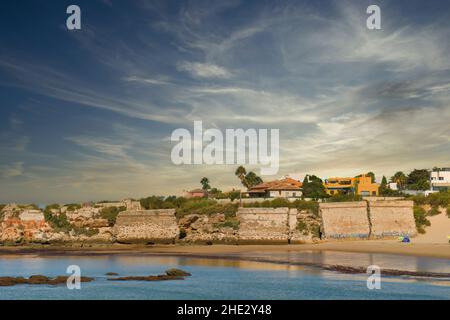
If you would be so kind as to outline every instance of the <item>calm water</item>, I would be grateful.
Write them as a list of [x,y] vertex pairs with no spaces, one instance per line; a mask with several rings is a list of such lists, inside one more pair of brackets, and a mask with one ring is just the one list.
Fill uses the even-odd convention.
[[[81,267],[82,275],[96,277],[93,283],[82,283],[82,290],[69,290],[64,286],[37,286],[23,285],[12,287],[0,287],[0,299],[450,299],[450,280],[421,279],[404,277],[383,277],[381,290],[368,290],[366,286],[366,277],[362,275],[346,275],[322,270],[318,268],[255,262],[229,260],[123,255],[111,255],[95,257],[46,257],[32,256],[0,257],[0,276],[29,276],[35,274],[51,276],[64,275],[67,267],[74,264]],[[442,272],[450,272],[450,260],[374,254],[324,253],[307,252],[271,255],[270,259],[278,259],[294,263],[304,261],[331,264],[367,265],[374,264],[387,268]],[[177,267],[192,273],[192,277],[182,281],[146,282],[114,282],[106,280],[105,272],[116,272],[122,275],[139,275],[160,274],[170,267]],[[264,258],[268,255],[254,253],[249,258]]]

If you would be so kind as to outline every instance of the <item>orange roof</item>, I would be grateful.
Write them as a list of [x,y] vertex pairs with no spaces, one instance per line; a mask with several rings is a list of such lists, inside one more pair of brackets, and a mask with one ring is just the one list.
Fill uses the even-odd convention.
[[301,189],[302,185],[302,183],[301,182],[291,178],[287,178],[280,180],[276,180],[263,183],[250,188],[249,192],[254,192],[270,190],[274,191],[275,190],[297,190]]

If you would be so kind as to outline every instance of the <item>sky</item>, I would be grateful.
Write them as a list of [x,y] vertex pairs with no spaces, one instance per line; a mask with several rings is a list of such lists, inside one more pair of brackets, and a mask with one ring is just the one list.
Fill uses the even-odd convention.
[[[315,174],[323,178],[334,176],[351,176],[370,171],[376,172],[378,180],[399,170],[450,166],[450,1],[300,1],[229,0],[179,1],[64,0],[30,1],[4,0],[0,8],[0,203],[63,203],[161,195],[181,194],[183,190],[199,187],[202,176],[208,177],[212,186],[225,190],[242,187],[234,174],[237,165],[173,165],[170,156],[172,146],[170,135],[177,127],[192,130],[194,120],[201,120],[205,128],[280,129],[280,168],[277,175],[262,177],[267,181],[288,174]],[[81,30],[66,30],[66,7],[76,3],[81,9]],[[366,7],[376,3],[381,9],[381,30],[368,30]],[[258,172],[258,166],[246,166]]]

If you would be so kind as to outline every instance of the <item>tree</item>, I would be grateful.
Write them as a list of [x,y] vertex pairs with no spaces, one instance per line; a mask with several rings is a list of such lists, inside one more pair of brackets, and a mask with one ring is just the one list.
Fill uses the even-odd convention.
[[248,189],[256,185],[263,183],[263,180],[253,172],[252,171],[248,173],[247,174],[244,179],[245,185]]
[[426,190],[430,189],[429,178],[430,180],[430,172],[426,169],[414,169],[414,170],[410,172],[407,178],[407,184],[409,189],[414,190]]
[[314,175],[307,175],[304,180],[303,183],[303,196],[307,198],[311,198],[316,199],[328,197],[328,196],[325,191],[325,188],[321,179]]
[[387,179],[384,175],[382,178],[382,180],[380,185],[380,189],[379,190],[381,195],[385,195],[387,192],[388,187],[387,184]]
[[241,181],[242,183],[247,173],[245,168],[242,166],[240,166],[236,169],[235,174]]
[[397,171],[391,178],[391,182],[397,183],[398,187],[399,190],[403,190],[405,187],[407,183],[407,178],[405,174],[401,171]]
[[371,178],[371,182],[374,183],[375,183],[376,179],[375,174],[373,172],[369,172],[365,175],[368,176],[372,177]]
[[235,174],[240,180],[243,185],[248,189],[256,185],[263,183],[263,180],[252,171],[251,171],[247,173],[246,169],[242,166],[239,166],[235,172]]
[[210,189],[211,189],[209,182],[209,179],[207,177],[203,177],[200,182],[202,186],[202,189],[206,191]]

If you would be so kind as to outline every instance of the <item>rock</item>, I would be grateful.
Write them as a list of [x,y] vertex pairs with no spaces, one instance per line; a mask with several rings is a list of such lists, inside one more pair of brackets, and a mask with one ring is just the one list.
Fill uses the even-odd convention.
[[118,273],[112,272],[108,272],[104,274],[107,276],[118,276]]
[[166,270],[166,274],[169,276],[191,276],[191,274],[187,272],[180,269],[175,268],[171,268],[171,269]]
[[[20,277],[0,277],[0,286],[12,286],[20,284],[40,285],[44,284],[51,285],[63,284],[67,283],[68,276],[58,276],[54,278],[50,278],[46,276],[40,275],[32,275],[27,279]],[[94,278],[86,277],[80,277],[80,282],[90,282],[94,280]]]

